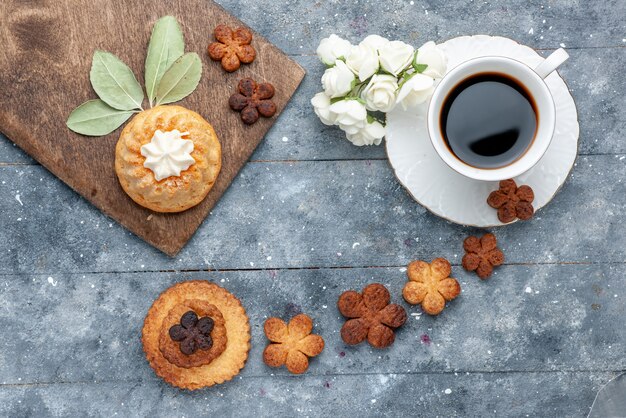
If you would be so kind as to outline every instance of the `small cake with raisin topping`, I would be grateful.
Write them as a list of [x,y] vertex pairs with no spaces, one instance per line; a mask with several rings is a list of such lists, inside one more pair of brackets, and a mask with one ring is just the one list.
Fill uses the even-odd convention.
[[150,365],[160,377],[173,386],[193,390],[222,383],[233,378],[244,367],[250,347],[250,328],[247,315],[239,300],[225,289],[206,281],[189,281],[176,284],[163,292],[152,305],[145,319],[142,334],[143,347]]

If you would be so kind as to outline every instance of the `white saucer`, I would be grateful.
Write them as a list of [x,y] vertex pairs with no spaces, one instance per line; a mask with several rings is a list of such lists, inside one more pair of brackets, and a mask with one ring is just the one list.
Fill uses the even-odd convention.
[[[497,219],[497,211],[487,205],[486,200],[491,191],[498,189],[498,183],[477,181],[462,176],[447,166],[436,153],[429,139],[426,118],[428,102],[413,111],[394,110],[387,114],[386,148],[388,157],[398,179],[414,199],[436,215],[455,223],[480,227],[488,227],[504,225]],[[556,72],[546,78],[546,83],[552,92],[556,105],[556,129],[551,145],[538,164],[529,171],[515,179],[518,185],[527,184],[533,188],[535,195],[533,206],[537,210],[548,204],[565,181],[576,160],[579,132],[575,103],[565,83]],[[448,71],[467,60],[482,56],[498,55],[517,59],[535,68],[543,59],[536,51],[507,38],[478,35],[453,38],[440,45],[448,57]]]

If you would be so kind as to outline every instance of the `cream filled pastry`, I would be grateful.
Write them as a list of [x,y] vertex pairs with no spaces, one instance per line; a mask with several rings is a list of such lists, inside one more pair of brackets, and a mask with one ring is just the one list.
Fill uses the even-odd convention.
[[214,185],[221,168],[221,146],[212,126],[197,113],[177,105],[156,106],[138,114],[125,126],[116,147],[115,169],[122,188],[138,204],[157,212],[180,212],[199,204],[206,196]]
[[181,139],[184,136],[189,136],[188,132],[182,133],[175,128],[173,131],[165,132],[157,130],[152,138],[151,142],[141,147],[141,153],[146,159],[144,163],[144,167],[148,168],[154,173],[156,181],[160,181],[171,176],[180,176],[181,171],[187,170],[195,161],[191,155],[194,149],[193,141]]

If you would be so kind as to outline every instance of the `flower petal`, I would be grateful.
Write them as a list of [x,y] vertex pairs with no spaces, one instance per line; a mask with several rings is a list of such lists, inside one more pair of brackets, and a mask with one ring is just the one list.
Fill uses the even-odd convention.
[[440,313],[444,309],[445,305],[445,300],[443,296],[438,292],[429,292],[424,299],[421,306],[423,310],[427,313],[431,315],[436,315]]
[[367,337],[368,331],[368,327],[364,321],[360,319],[351,319],[344,324],[341,329],[341,336],[343,341],[347,344],[351,345],[355,345],[360,343],[364,341]]
[[459,295],[461,291],[461,287],[457,280],[453,278],[448,278],[443,280],[438,283],[438,290],[441,295],[448,301],[455,299]]
[[275,92],[275,89],[272,84],[268,83],[262,83],[257,86],[256,92],[258,99],[263,100],[270,99],[274,96]]
[[269,344],[265,349],[263,353],[263,360],[268,366],[273,367],[279,367],[285,364],[287,357],[288,352],[284,344]]
[[233,37],[233,33],[231,29],[227,26],[225,25],[219,25],[215,28],[214,33],[214,35],[216,39],[220,42],[225,43],[227,43],[231,41]]
[[480,252],[481,248],[481,244],[479,239],[475,236],[471,236],[467,238],[464,241],[463,245],[466,252],[471,253],[476,253]]
[[233,72],[240,68],[240,61],[236,53],[231,52],[230,48],[223,57],[221,61],[223,68],[230,72]]
[[500,181],[499,186],[501,191],[505,194],[513,193],[517,190],[517,186],[515,181],[511,179],[506,179],[508,180],[504,180]]
[[252,40],[252,35],[250,31],[244,28],[237,28],[232,34],[232,40],[241,45],[248,44],[250,44]]
[[195,327],[198,321],[198,317],[196,313],[193,311],[188,311],[181,317],[180,324],[181,324],[183,328],[188,329]]
[[502,251],[497,248],[493,250],[487,255],[487,257],[489,261],[494,267],[502,265],[504,262],[504,255]]
[[517,190],[516,194],[519,198],[522,202],[523,201],[531,203],[534,199],[534,194],[533,189],[526,185],[521,185]]
[[243,122],[248,125],[253,124],[260,118],[259,113],[257,109],[253,106],[249,104],[249,105],[244,108],[241,112],[240,115]]
[[217,61],[217,60],[221,60],[226,54],[228,50],[227,46],[221,43],[216,42],[211,44],[210,44],[208,48],[208,53],[211,59]]
[[256,52],[252,46],[248,45],[243,45],[238,48],[236,53],[241,62],[248,64],[252,63],[256,57]]
[[431,269],[431,273],[434,278],[438,280],[442,280],[450,276],[451,270],[451,265],[446,259],[442,258],[436,258],[430,265]]
[[308,368],[309,364],[307,356],[301,352],[297,350],[290,350],[287,355],[286,362],[287,369],[294,374],[301,374],[305,372]]
[[369,330],[367,338],[369,343],[376,348],[384,348],[389,346],[394,343],[395,337],[394,332],[388,327],[381,324],[377,324],[372,327]]
[[491,275],[493,271],[493,267],[489,262],[485,260],[481,260],[477,269],[476,270],[477,275],[482,279],[486,279]]
[[373,310],[378,311],[382,309],[389,304],[390,300],[390,294],[386,287],[381,284],[374,283],[367,286],[363,289],[363,300],[365,304],[369,309]]
[[364,308],[362,295],[355,291],[351,290],[342,293],[337,303],[338,309],[342,315],[348,318],[357,318],[361,316]]
[[179,324],[174,324],[169,330],[169,335],[172,340],[178,342],[183,341],[188,335],[188,331],[183,327]]
[[497,248],[497,240],[494,234],[490,233],[487,233],[481,237],[480,242],[483,251],[490,251],[496,248]]
[[266,336],[270,341],[279,343],[285,341],[288,337],[288,328],[284,321],[280,319],[275,317],[271,317],[265,321],[264,327],[264,331]]
[[297,343],[297,349],[309,357],[313,357],[319,355],[323,351],[325,343],[322,337],[318,335],[309,335],[304,338]]
[[425,282],[430,276],[430,265],[423,261],[413,261],[408,265],[407,270],[407,276],[410,281],[417,282]]
[[392,328],[397,328],[401,326],[405,323],[407,319],[407,315],[405,309],[400,306],[396,304],[389,304],[384,309],[379,312],[378,317],[379,321],[383,324],[388,326]]
[[465,255],[464,256],[462,260],[462,265],[465,270],[470,271],[474,271],[478,268],[481,258],[475,253],[469,253]]
[[239,81],[238,85],[238,89],[241,94],[247,97],[252,97],[254,94],[257,88],[257,84],[253,79],[249,78],[246,78]]
[[207,350],[211,348],[213,344],[213,341],[211,337],[207,335],[196,335],[195,338],[198,348],[202,350]]
[[434,90],[434,81],[431,77],[418,73],[413,73],[407,81],[403,82],[402,86],[399,91],[397,96],[396,101],[404,110],[408,110],[410,108],[414,108],[423,103],[431,96]]
[[301,339],[305,337],[311,333],[313,326],[312,319],[308,315],[304,314],[299,314],[291,319],[289,323],[288,328],[289,336],[293,338]]
[[534,213],[534,208],[529,202],[521,201],[516,204],[515,211],[517,217],[521,220],[526,220],[531,219]]
[[487,200],[487,204],[491,207],[497,209],[501,207],[506,203],[510,200],[509,199],[508,196],[499,190],[491,192]]
[[196,352],[198,348],[195,340],[192,336],[188,336],[187,338],[180,343],[180,349],[182,353],[186,355],[190,355]]
[[240,111],[242,110],[249,105],[250,99],[246,97],[239,93],[237,93],[232,95],[229,99],[229,105],[232,109],[236,111]]
[[276,113],[277,109],[275,103],[271,100],[263,100],[258,103],[257,109],[259,113],[265,117],[271,117]]
[[413,305],[421,303],[424,299],[427,293],[428,293],[428,289],[424,283],[418,282],[413,282],[409,281],[411,282],[406,283],[403,289],[403,296],[406,302]]
[[514,203],[508,200],[505,204],[498,209],[498,218],[501,222],[505,223],[509,223],[516,219],[516,207]]

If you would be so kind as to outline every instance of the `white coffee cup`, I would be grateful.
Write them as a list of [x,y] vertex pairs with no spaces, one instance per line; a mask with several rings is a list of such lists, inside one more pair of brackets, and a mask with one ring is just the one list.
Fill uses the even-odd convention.
[[[550,74],[569,58],[566,51],[561,48],[555,51],[534,69],[517,60],[500,56],[493,56],[481,57],[469,60],[456,67],[446,74],[437,86],[430,101],[427,118],[429,135],[433,146],[438,154],[446,164],[459,173],[473,179],[485,181],[497,181],[516,177],[531,169],[541,158],[547,150],[550,144],[554,133],[556,118],[555,103],[550,91],[544,80]],[[499,73],[515,80],[527,90],[535,103],[538,121],[534,139],[525,152],[513,162],[499,168],[480,168],[469,165],[457,157],[449,148],[442,132],[440,120],[443,106],[447,97],[461,82],[470,77],[482,73]]]

